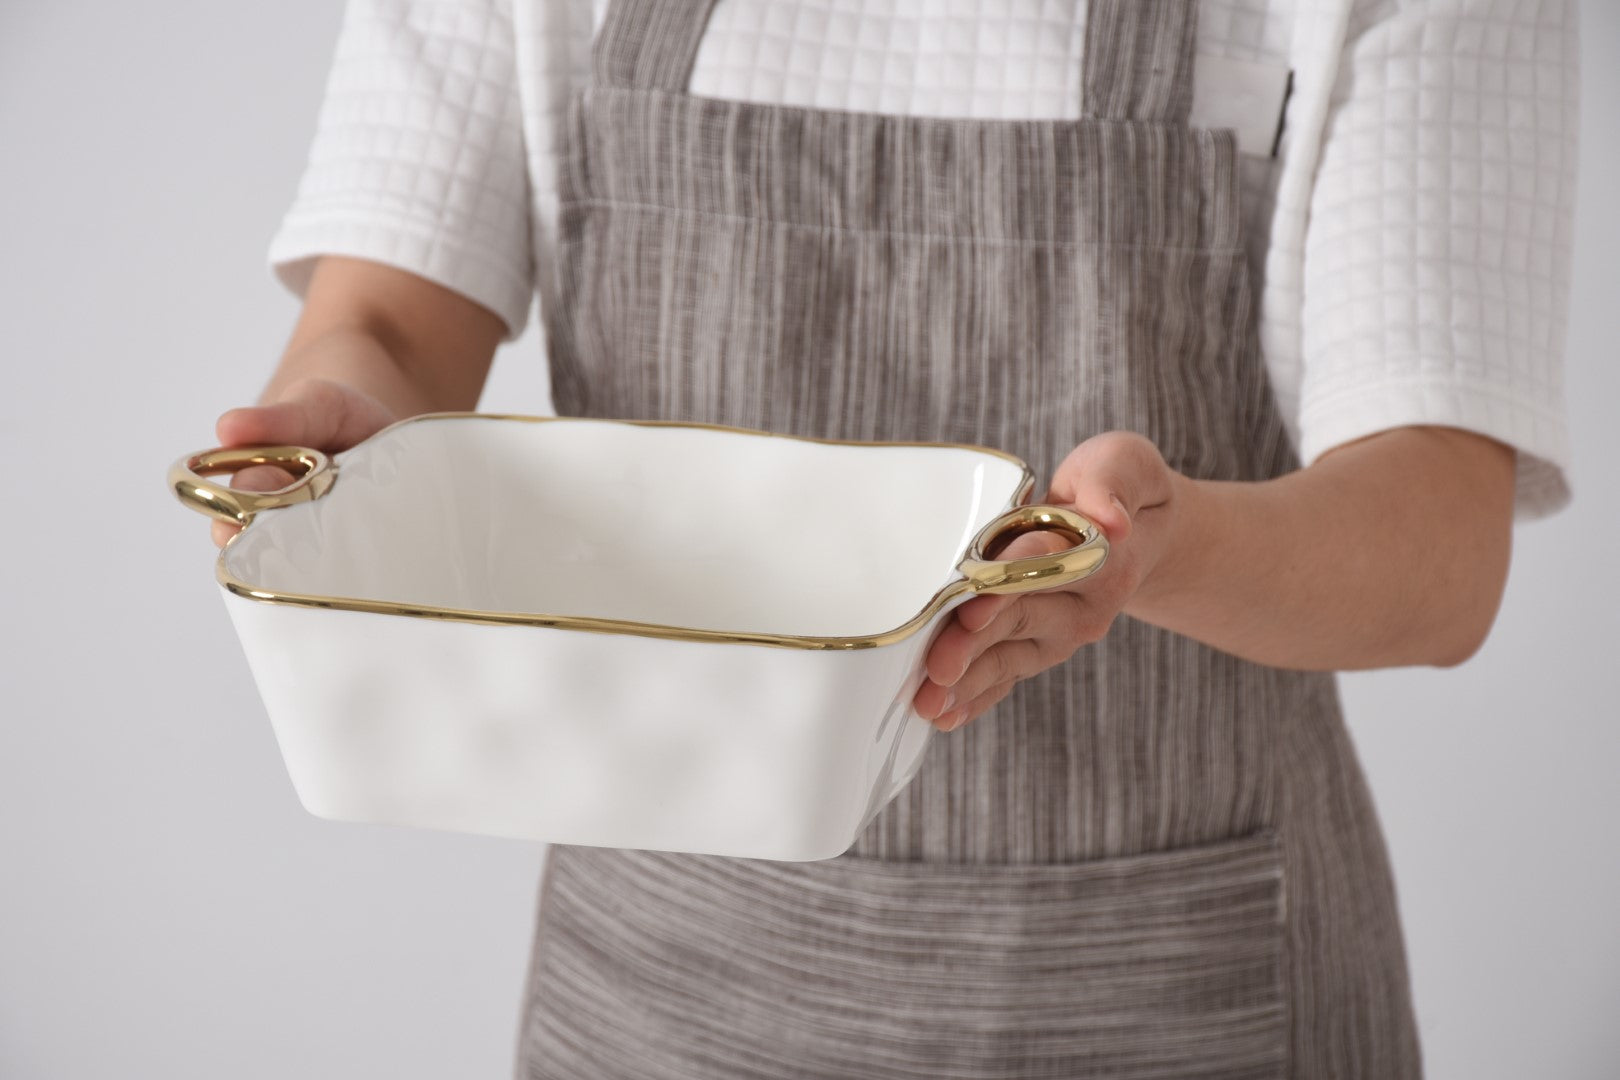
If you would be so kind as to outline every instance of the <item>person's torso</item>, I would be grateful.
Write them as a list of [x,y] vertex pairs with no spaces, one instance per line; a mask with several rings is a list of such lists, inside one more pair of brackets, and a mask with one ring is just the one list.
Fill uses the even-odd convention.
[[[1262,480],[1296,465],[1256,342],[1242,226],[1240,160],[1233,134],[1188,123],[1196,61],[1196,6],[1177,0],[1097,0],[1089,8],[1079,119],[1034,121],[916,117],[771,105],[694,95],[689,85],[706,36],[707,0],[644,0],[618,4],[596,47],[594,75],[565,128],[557,242],[558,298],[547,311],[554,399],[560,414],[718,423],[821,438],[960,442],[994,446],[1023,456],[1043,484],[1075,445],[1107,430],[1131,430],[1150,437],[1172,467],[1197,479]],[[1274,753],[1278,724],[1338,724],[1335,699],[1320,676],[1264,668],[1124,617],[1103,641],[1018,686],[994,710],[934,746],[914,782],[873,822],[853,850],[893,858],[1068,860],[1164,849],[1241,835],[1268,824],[1276,805]]]
[[[1269,669],[1126,617],[1100,641],[1030,679],[963,729],[933,739],[919,772],[841,856],[814,862],[773,862],[688,853],[553,846],[548,858],[527,1053],[574,1075],[618,1075],[656,1059],[664,1075],[1319,1076],[1344,1074],[1347,1062],[1390,1078],[1419,1072],[1388,868],[1330,675]],[[1261,481],[1296,465],[1256,340],[1242,227],[1240,167],[1233,134],[1188,124],[1197,9],[1185,0],[1093,0],[1088,10],[1078,119],[1040,121],[913,117],[740,102],[690,93],[710,0],[616,0],[594,48],[592,78],[563,129],[553,302],[544,309],[559,413],[699,421],[818,437],[976,442],[1018,453],[1045,482],[1066,452],[1095,433],[1124,427],[1152,437],[1174,467],[1199,478]]]

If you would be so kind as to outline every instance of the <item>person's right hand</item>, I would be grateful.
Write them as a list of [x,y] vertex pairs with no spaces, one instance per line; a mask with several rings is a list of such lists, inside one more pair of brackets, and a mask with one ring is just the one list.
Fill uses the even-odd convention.
[[[290,385],[277,403],[235,408],[222,413],[216,424],[216,435],[221,447],[297,445],[332,453],[346,450],[400,418],[374,396],[344,383],[311,376]],[[277,466],[257,465],[236,472],[229,482],[231,487],[251,491],[270,491],[293,484],[295,475]],[[241,529],[237,525],[218,520],[212,521],[212,539],[221,548]]]

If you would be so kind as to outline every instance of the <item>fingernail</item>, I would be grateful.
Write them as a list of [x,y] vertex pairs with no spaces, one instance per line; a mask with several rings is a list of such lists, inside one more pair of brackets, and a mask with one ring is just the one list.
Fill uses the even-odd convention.
[[954,692],[948,692],[940,709],[939,715],[943,716],[951,710],[955,703],[955,697]]

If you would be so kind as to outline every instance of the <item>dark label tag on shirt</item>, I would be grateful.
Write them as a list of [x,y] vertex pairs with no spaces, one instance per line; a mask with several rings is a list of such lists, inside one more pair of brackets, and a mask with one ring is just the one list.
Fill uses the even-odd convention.
[[1199,127],[1230,128],[1236,132],[1240,153],[1258,156],[1275,156],[1280,146],[1285,108],[1291,90],[1292,74],[1287,65],[1273,62],[1237,60],[1213,56],[1198,56],[1194,72],[1194,95],[1189,123]]

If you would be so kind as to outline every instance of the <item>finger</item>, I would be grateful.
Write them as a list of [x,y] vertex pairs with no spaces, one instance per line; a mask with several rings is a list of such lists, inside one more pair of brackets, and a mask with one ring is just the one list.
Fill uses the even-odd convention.
[[297,479],[293,474],[277,466],[265,465],[255,465],[239,470],[231,477],[230,486],[237,489],[247,491],[272,491],[289,486]]
[[963,705],[954,709],[934,722],[941,731],[953,731],[982,716],[1008,695],[1017,683],[1009,681],[991,687],[977,697]]
[[[239,470],[229,478],[229,487],[245,491],[273,491],[290,485],[296,478],[289,472],[276,466],[256,465]],[[216,547],[222,547],[240,530],[240,526],[216,518],[211,524],[211,538]]]
[[211,538],[216,547],[222,547],[234,536],[240,531],[240,526],[220,520],[213,520],[211,530]]
[[1141,510],[1162,504],[1169,496],[1166,467],[1154,443],[1139,435],[1126,432],[1110,432],[1086,440],[1073,450],[1055,472],[1048,497],[1072,507],[1095,522],[1112,543],[1128,538],[1134,518]]
[[1041,671],[1050,664],[1040,643],[1033,639],[1018,639],[1000,643],[981,654],[960,678],[947,687],[926,679],[914,700],[913,705],[919,715],[938,719],[954,709],[962,702],[971,700],[995,682],[1016,680]]
[[967,632],[979,632],[991,624],[1017,597],[1007,595],[981,595],[967,601],[959,606],[954,613],[953,623],[960,626]]
[[[986,555],[999,561],[1008,561],[1045,554],[1052,554],[1073,546],[1073,539],[1060,531],[1041,529],[1019,534],[998,551],[1000,545],[992,544]],[[955,613],[957,622],[970,631],[981,631],[1000,615],[1017,597],[1005,594],[995,595],[988,594],[975,597],[959,606]]]
[[1067,534],[1054,529],[1036,528],[1014,534],[1009,542],[1003,538],[999,538],[988,546],[986,553],[989,558],[1002,561],[1007,561],[1060,551],[1072,545],[1073,541]]
[[1043,642],[1035,637],[1000,642],[977,656],[960,678],[948,690],[954,707],[971,701],[999,682],[1016,681],[1038,673],[1051,665]]
[[[325,449],[345,449],[372,433],[386,421],[379,404],[362,398],[359,392],[325,379],[309,378],[290,387],[286,398],[273,404],[241,407],[223,412],[216,424],[216,434],[224,446],[263,444],[293,444]],[[363,403],[374,415],[358,415],[354,407]]]
[[216,424],[216,434],[222,446],[268,445],[281,444],[309,445],[316,441],[306,405],[300,400],[286,400],[275,404],[234,408],[221,414]]
[[[1033,635],[1032,609],[1047,598],[999,594],[975,597],[959,606],[931,645],[925,663],[926,677],[914,698],[914,707],[923,716],[936,716],[948,706],[952,687],[978,656],[1001,640],[1026,638]],[[1004,561],[1058,552],[1072,545],[1072,539],[1060,531],[1034,530],[1013,537],[994,555]]]
[[1028,638],[1033,635],[1038,624],[1036,608],[1044,598],[1037,596],[1010,598],[1015,601],[1003,607],[988,624],[978,629],[971,629],[956,621],[948,622],[930,647],[924,671],[931,681],[943,686],[953,685],[979,655],[1003,640]]

